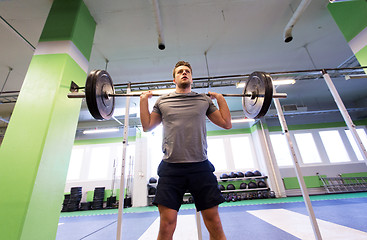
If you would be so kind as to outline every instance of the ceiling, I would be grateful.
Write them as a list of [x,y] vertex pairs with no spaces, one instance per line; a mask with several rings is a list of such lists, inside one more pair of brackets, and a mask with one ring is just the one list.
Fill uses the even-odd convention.
[[[300,17],[293,30],[293,41],[284,43],[283,31],[301,1],[295,0],[159,0],[159,5],[165,46],[165,50],[158,49],[158,36],[152,0],[136,0],[132,1],[122,0],[83,0],[97,24],[89,69],[107,69],[115,83],[159,81],[172,79],[172,69],[178,60],[190,61],[194,77],[209,77],[239,74],[248,74],[254,71],[278,72],[283,71],[358,66],[351,50],[328,11],[326,7],[329,2],[325,0],[312,1]],[[19,91],[33,54],[33,49],[12,30],[4,24],[0,24],[0,86],[3,91]],[[50,8],[52,4],[52,0],[0,0],[0,15],[35,47],[36,47]],[[294,85],[279,86],[276,91],[288,93],[287,99],[280,100],[281,104],[293,104],[307,107],[307,111],[337,109],[322,77],[315,75],[308,77],[303,74],[292,74],[298,79],[309,79],[297,81]],[[347,107],[367,107],[366,78],[345,80],[344,76],[332,78]],[[113,120],[102,123],[93,120],[83,102],[79,122],[79,128],[94,126],[117,123]],[[0,128],[5,126],[15,104],[0,104]],[[200,92],[215,91],[225,93],[242,93],[241,89],[233,87],[206,88],[196,90]],[[236,116],[242,109],[241,100],[237,98],[227,98],[230,109]],[[117,98],[116,117],[124,116],[125,98]],[[138,97],[131,100],[131,111],[136,113],[138,106]]]

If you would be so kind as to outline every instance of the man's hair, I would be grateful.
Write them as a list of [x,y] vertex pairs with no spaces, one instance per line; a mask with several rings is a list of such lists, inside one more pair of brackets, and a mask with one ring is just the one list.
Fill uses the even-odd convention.
[[187,66],[190,70],[192,75],[192,70],[191,66],[189,62],[182,61],[178,61],[175,66],[173,70],[173,78],[175,78],[175,69],[180,66]]

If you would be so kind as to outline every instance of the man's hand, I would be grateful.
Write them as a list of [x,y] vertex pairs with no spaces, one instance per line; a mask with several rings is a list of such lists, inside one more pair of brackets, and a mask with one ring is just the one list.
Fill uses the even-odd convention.
[[146,91],[148,92],[143,92],[140,96],[140,118],[142,125],[144,133],[145,132],[149,131],[156,127],[161,121],[161,116],[157,113],[154,112],[152,113],[149,112],[148,101],[148,99],[152,97],[153,93],[150,91]]
[[212,99],[216,99],[218,104],[219,110],[216,111],[209,115],[208,117],[212,122],[221,127],[226,129],[230,129],[232,126],[231,121],[231,117],[229,109],[225,99],[222,94],[217,93],[213,92],[208,92],[208,93]]
[[150,91],[143,92],[140,96],[140,100],[148,99],[152,97],[153,94],[152,91],[148,90]]
[[211,92],[209,91],[208,93],[211,99],[217,99],[218,101],[218,98],[224,98],[223,95],[215,92]]

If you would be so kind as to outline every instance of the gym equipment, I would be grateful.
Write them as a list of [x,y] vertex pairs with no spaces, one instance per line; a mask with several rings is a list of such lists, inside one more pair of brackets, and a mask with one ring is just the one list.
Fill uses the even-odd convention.
[[157,179],[153,177],[152,176],[149,180],[149,183],[152,184],[157,183]]
[[257,184],[254,182],[249,182],[248,184],[248,188],[251,189],[257,188]]
[[238,175],[236,173],[232,172],[229,174],[229,178],[236,178]]
[[232,184],[228,184],[226,188],[228,190],[235,190],[235,186]]
[[255,174],[251,171],[247,171],[245,174],[245,177],[253,177],[254,175]]
[[255,170],[254,172],[253,170],[253,175],[256,176],[262,176],[261,172],[257,170]]
[[220,175],[220,179],[225,179],[229,178],[228,174],[224,173]]
[[245,177],[244,173],[242,172],[237,172],[237,177],[240,178]]
[[156,193],[156,188],[151,186],[149,186],[148,193],[148,195],[155,195]]
[[243,182],[240,184],[240,189],[246,189],[247,187],[247,183]]
[[259,189],[260,188],[266,188],[267,186],[267,185],[264,181],[260,180],[262,181],[258,181],[257,185]]
[[223,191],[224,189],[225,191],[225,187],[224,186],[220,184],[221,185],[218,185],[219,190]]
[[241,200],[241,195],[237,195],[236,198],[237,201],[241,201],[242,199]]
[[93,210],[96,210],[103,209],[103,203],[105,192],[105,187],[96,187],[94,190],[94,194],[93,199],[92,206],[91,206]]
[[[104,70],[94,70],[88,75],[85,88],[85,93],[77,93],[73,92],[68,94],[68,98],[86,98],[87,104],[89,111],[94,118],[100,120],[107,120],[112,117],[115,105],[115,97],[140,97],[141,94],[116,94],[113,85],[112,79],[108,72]],[[272,100],[272,98],[286,98],[287,94],[283,93],[273,94],[273,86],[271,76],[264,72],[254,72],[248,77],[246,86],[243,91],[243,94],[221,94],[226,97],[242,97],[242,105],[244,113],[247,118],[259,118],[265,115],[269,108]],[[80,88],[72,85],[71,89],[75,90]],[[159,94],[153,94],[153,96],[162,96]]]
[[275,198],[276,196],[276,195],[274,191],[270,191],[269,194],[270,198]]

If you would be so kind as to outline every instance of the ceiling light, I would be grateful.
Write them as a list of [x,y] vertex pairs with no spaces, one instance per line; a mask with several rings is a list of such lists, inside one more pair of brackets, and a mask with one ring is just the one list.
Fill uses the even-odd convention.
[[246,82],[240,82],[236,83],[236,88],[244,88],[246,84]]
[[254,122],[255,120],[256,119],[241,118],[237,119],[231,119],[231,123],[241,123],[250,122]]
[[283,80],[275,80],[273,81],[273,85],[282,85],[295,84],[296,80],[295,82],[295,79],[285,79]]
[[[273,84],[274,86],[277,85],[281,85],[294,84],[296,82],[295,79],[280,79],[278,80],[273,80]],[[240,82],[236,83],[236,88],[244,88],[246,86],[246,82]]]
[[84,129],[83,134],[89,134],[104,133],[118,132],[119,130],[119,128],[105,128],[101,129],[93,129],[85,130]]
[[365,74],[356,74],[352,75],[345,75],[345,80],[354,79],[356,79],[367,78],[367,75]]

